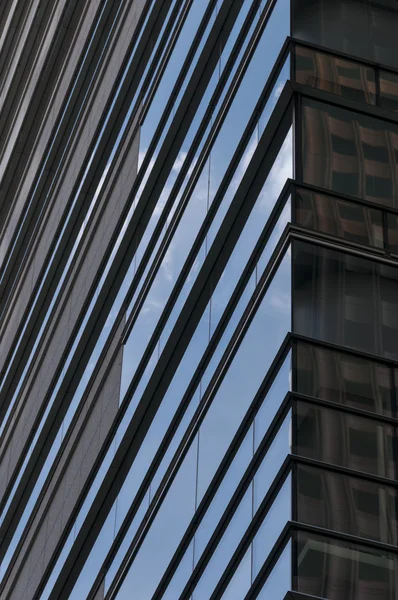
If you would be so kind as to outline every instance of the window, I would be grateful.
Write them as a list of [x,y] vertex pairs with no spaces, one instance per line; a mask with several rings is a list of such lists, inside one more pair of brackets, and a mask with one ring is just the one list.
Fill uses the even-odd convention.
[[393,488],[370,481],[345,475],[328,470],[297,464],[297,517],[300,522],[335,531],[379,541],[385,543],[396,545],[398,528],[397,515],[397,491]]
[[335,465],[396,480],[396,464],[393,446],[397,443],[395,427],[367,418],[341,412],[337,410],[319,406],[311,405],[301,401],[296,401],[297,428],[294,438],[293,452],[297,455]]
[[293,308],[293,329],[297,333],[317,339],[398,360],[398,350],[396,342],[398,335],[398,269],[338,251],[300,242],[293,242]]
[[398,126],[373,117],[335,106],[307,99],[303,99],[303,179],[307,183],[333,190],[338,193],[351,195],[387,206],[397,206],[397,188],[398,184],[396,151],[398,147]]
[[397,568],[397,558],[394,554],[371,549],[360,545],[302,532],[297,532],[296,537],[297,558],[296,573],[294,577],[294,589],[302,593],[333,600],[375,600],[390,600],[396,597],[395,575]]

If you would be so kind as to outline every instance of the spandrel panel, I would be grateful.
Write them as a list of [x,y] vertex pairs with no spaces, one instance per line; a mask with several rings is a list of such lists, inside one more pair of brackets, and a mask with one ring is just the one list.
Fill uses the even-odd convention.
[[303,532],[298,532],[296,537],[297,551],[297,559],[296,572],[294,578],[294,589],[303,593],[331,600],[374,600],[392,600],[397,598],[396,575],[398,565],[396,555],[368,547]]
[[351,242],[357,243],[382,249],[384,245],[383,228],[383,216],[382,211],[359,204],[309,190],[297,189],[296,198],[296,220],[298,225],[333,236],[339,237]]
[[375,105],[376,101],[376,92],[375,69],[362,64],[304,46],[296,45],[295,50],[295,63],[296,71],[295,76],[298,83],[314,88],[319,89],[357,101]]
[[293,285],[294,303],[293,327],[295,332],[312,338],[397,360],[398,356],[398,348],[396,342],[398,334],[398,269],[357,256],[315,245],[298,242],[293,244]]
[[356,355],[319,346],[298,342],[297,346],[296,381],[296,391],[314,397],[391,417],[396,415],[393,405],[391,371],[386,365],[372,361]]
[[393,426],[367,418],[349,414],[341,411],[309,404],[300,401],[296,403],[297,429],[294,433],[294,442],[293,453],[311,459],[394,480],[397,476],[394,446],[396,442],[396,430]]
[[397,207],[398,171],[398,125],[336,106],[307,99],[303,101],[303,117],[302,126],[303,176],[304,182],[383,205]]
[[300,522],[335,531],[370,539],[389,544],[397,545],[398,534],[397,509],[398,505],[397,491],[393,488],[363,479],[351,477],[324,469],[320,469],[298,464],[297,469],[297,518]]

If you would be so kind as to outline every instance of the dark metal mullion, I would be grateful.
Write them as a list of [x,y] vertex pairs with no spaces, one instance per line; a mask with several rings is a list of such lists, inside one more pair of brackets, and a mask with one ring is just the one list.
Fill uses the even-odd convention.
[[[61,266],[65,263],[75,240],[73,233],[77,231],[78,226],[83,220],[89,205],[82,201],[86,194],[90,193],[94,181],[99,180],[101,173],[101,165],[109,154],[118,135],[116,125],[122,124],[123,113],[127,113],[129,103],[127,98],[121,92],[114,108],[101,142],[96,151],[96,158],[91,166],[86,178],[86,183],[80,194],[82,200],[77,202],[69,218],[69,223],[62,236],[64,241],[58,249],[55,259],[46,279],[48,283],[42,289],[34,312],[29,319],[32,324],[30,334],[24,349],[20,349],[13,363],[19,358],[15,368],[19,368],[19,363],[33,345],[34,333],[40,326],[45,313],[43,304],[51,295],[50,291],[54,291],[62,272]],[[135,74],[132,82],[127,76],[125,85],[131,92],[133,84],[138,87],[140,77],[151,54],[150,39],[153,34],[152,29],[159,30],[162,24],[162,10],[166,10],[172,0],[164,0],[163,5],[159,8],[160,14],[155,11],[149,19],[147,26],[137,49],[138,56],[132,63],[130,68]],[[93,139],[73,189],[70,195],[65,212],[70,206],[88,159],[91,155],[99,133],[108,114],[111,102],[110,98],[97,129],[97,133]],[[1,399],[6,393],[6,399],[10,397],[19,381],[17,377],[12,378],[12,370],[8,377],[11,381],[7,385],[6,389],[1,391]],[[46,270],[49,259],[54,249],[55,241],[51,245],[39,276],[37,286],[40,284],[41,276]],[[63,219],[54,234],[54,240],[58,239],[63,227]],[[117,79],[114,87],[116,91],[121,75]],[[88,297],[95,291],[95,285],[93,285]],[[1,410],[4,411],[5,400],[2,400]],[[59,302],[57,301],[52,311],[54,311]],[[51,326],[49,322],[45,331]],[[97,80],[92,85],[98,85]],[[27,314],[29,306],[24,313]]]
[[[180,403],[154,458],[146,474],[133,502],[105,559],[95,583],[92,587],[89,597],[93,597],[108,567],[111,563],[126,533],[147,490],[151,480],[163,457],[182,419],[205,369],[209,363],[226,328],[236,306],[246,286],[264,247],[271,234],[284,205],[283,199],[286,194],[283,190],[277,204],[274,209],[238,282],[227,306],[195,372]],[[285,356],[290,340],[287,335],[269,370],[271,373],[279,362],[281,355]],[[189,435],[193,436],[193,429],[189,428],[181,443],[182,448],[188,441],[188,430],[192,431]],[[163,481],[167,481],[175,466],[169,466]],[[195,415],[190,422],[195,423],[195,434],[198,427]],[[174,455],[178,458],[178,448]],[[171,465],[175,462],[172,458]],[[285,189],[289,187],[285,185]]]
[[[20,372],[21,369],[21,360],[29,351],[34,341],[34,333],[40,326],[46,307],[46,302],[51,296],[50,291],[55,289],[62,271],[61,266],[65,264],[71,248],[75,240],[73,235],[71,235],[76,227],[76,218],[80,223],[83,219],[87,209],[86,203],[78,202],[74,210],[67,228],[64,233],[64,237],[66,245],[58,250],[58,258],[59,264],[52,267],[49,272],[47,278],[48,283],[43,287],[35,310],[30,319],[31,325],[28,330],[30,334],[24,348],[20,349],[16,357],[13,362],[19,357],[16,367]],[[12,370],[9,376],[8,388],[2,390],[2,396],[6,395],[6,399],[11,397],[14,390],[18,382],[18,377],[13,375]],[[97,149],[98,153],[104,151],[106,144],[103,143],[101,148]],[[94,165],[92,171],[92,177],[96,174]],[[44,335],[50,326],[50,322],[46,327]],[[112,128],[110,123],[108,128],[111,133]],[[46,262],[43,266],[44,271],[47,266]],[[6,410],[3,402],[2,411]],[[110,134],[115,137],[116,131]],[[37,286],[41,280],[39,275]],[[57,239],[57,234],[55,234],[53,239]],[[52,251],[53,244],[50,249],[49,255]],[[58,300],[53,310],[59,304]],[[63,227],[61,222],[58,229]],[[100,176],[97,169],[97,177]],[[85,196],[82,190],[82,198]],[[59,296],[61,298],[62,290]],[[71,198],[75,192],[73,191]],[[64,285],[68,285],[66,281]],[[19,339],[17,335],[15,339]],[[29,305],[26,310],[28,311]]]
[[373,105],[367,104],[342,96],[337,95],[317,88],[311,88],[302,84],[293,81],[291,83],[295,92],[299,94],[304,98],[320,103],[338,107],[355,113],[364,115],[387,123],[398,124],[398,114]]
[[346,534],[341,532],[299,522],[292,522],[291,525],[296,530],[314,534],[315,535],[347,542],[362,547],[371,548],[383,552],[388,552],[398,556],[398,547],[394,545],[375,541],[368,538],[363,538],[349,534]]
[[356,204],[360,205],[364,207],[377,210],[380,212],[384,212],[396,215],[398,215],[398,210],[393,207],[379,204],[374,202],[362,199],[358,197],[348,195],[341,192],[337,192],[331,189],[319,187],[311,183],[302,182],[298,182],[295,184],[299,191],[302,189],[315,192],[321,194],[334,198],[339,199]]
[[[180,596],[180,600],[190,597],[209,563],[217,547],[234,516],[239,505],[250,485],[267,452],[279,430],[290,409],[290,398],[287,394],[260,445],[245,471],[244,475],[237,485],[236,489],[227,505],[219,522],[209,540],[204,550]],[[263,513],[264,507],[268,509],[284,481],[290,467],[290,458],[288,455],[278,472],[248,529],[250,534],[245,534],[235,553],[241,558],[248,548],[244,545],[246,535],[249,539],[249,546],[254,536],[250,535],[255,527]],[[153,599],[159,600],[167,588],[163,587],[155,592]],[[196,530],[201,523],[197,523]],[[203,517],[205,511],[199,516]],[[211,599],[217,594],[213,593]]]
[[363,66],[374,69],[374,70],[379,69],[386,70],[390,72],[398,74],[398,70],[393,68],[394,67],[384,65],[380,63],[368,59],[364,61],[363,57],[358,57],[354,55],[348,54],[332,48],[318,45],[318,44],[311,42],[307,40],[292,37],[292,41],[298,46],[306,47],[314,50],[318,51],[323,54],[328,54],[340,58],[344,59],[351,63],[358,63]]
[[[236,75],[229,88],[229,92],[219,111],[219,115],[210,132],[191,176],[186,186],[186,190],[181,199],[169,225],[140,292],[122,335],[123,343],[125,342],[133,327],[139,310],[160,267],[161,263],[197,182],[207,159],[238,90],[233,88],[236,79],[243,78],[246,68]],[[150,240],[132,283],[126,295],[125,303],[129,303],[131,298],[138,286],[157,241],[184,180],[212,116],[213,111],[222,93],[228,77],[255,15],[255,10],[253,5],[231,53],[221,78],[217,85],[210,102],[194,140],[191,145],[187,156],[174,184],[161,215]],[[215,209],[211,208],[211,214],[215,213]],[[210,213],[205,219],[210,220]],[[216,205],[216,198],[212,204]],[[218,193],[217,198],[222,199]]]
[[383,364],[390,367],[398,367],[398,361],[374,354],[368,353],[367,352],[350,348],[322,340],[315,339],[298,333],[293,333],[292,336],[296,341],[315,346],[323,347],[327,349],[333,350],[343,354],[347,354],[360,357],[378,364]]
[[[161,245],[133,308],[122,336],[122,342],[125,343],[130,333],[151,285],[158,271],[169,244],[181,218],[182,214],[200,176],[202,168],[222,126],[232,103],[238,90],[238,83],[243,77],[249,65],[249,59],[255,51],[259,38],[255,44],[249,45],[241,62],[245,67],[236,73],[230,87],[230,93],[225,99],[219,111],[219,117],[214,124],[208,137],[209,141],[204,148],[192,174],[166,233],[164,241]],[[255,124],[258,118],[258,113],[266,103],[271,93],[273,84],[283,65],[282,58],[285,52],[283,48],[265,86],[263,91],[224,176],[207,215],[192,247],[176,284],[185,279],[192,265],[215,215],[223,199],[223,195],[231,181],[244,149],[254,130]],[[185,160],[183,170],[177,179],[170,195],[170,207],[179,190],[189,166]],[[232,67],[234,51],[239,52],[238,41],[223,72],[226,79]],[[126,302],[132,296],[139,283],[138,278],[131,286],[126,296]],[[218,94],[218,86],[210,103],[210,107],[216,104]],[[248,29],[254,16],[254,11],[246,20]],[[252,37],[251,43],[259,36],[257,27]],[[211,116],[211,109],[204,117],[209,123]],[[142,260],[142,273],[146,266]],[[268,16],[263,22],[265,27],[268,20]],[[159,235],[162,230],[159,224]],[[165,209],[169,210],[167,202]]]
[[[65,137],[67,128],[71,123],[75,126],[76,113],[78,112],[77,105],[82,98],[87,92],[87,88],[91,83],[92,73],[95,69],[98,61],[98,55],[104,51],[100,43],[102,36],[97,32],[93,39],[95,40],[89,54],[86,58],[86,66],[83,70],[78,84],[65,114],[65,122],[58,133],[57,140],[50,154],[52,161],[51,167],[43,182],[38,187],[36,191],[37,198],[44,193],[48,194],[49,186],[53,186],[53,181],[49,184],[50,177],[53,173],[54,166],[59,160],[58,154],[60,153],[61,139]],[[9,264],[9,269],[19,268],[12,282],[11,290],[6,298],[1,292],[2,318],[1,331],[3,331],[10,318],[10,306],[13,301],[13,294],[20,279],[19,275],[22,268],[15,257]],[[47,288],[47,292],[42,302],[42,307],[36,308],[32,314],[31,323],[41,322],[41,317],[46,311],[50,303],[51,291],[55,289],[57,278],[53,269]],[[12,344],[7,358],[4,362],[5,366],[15,348],[15,340],[18,340],[22,330],[23,322],[31,309],[34,299],[37,295],[41,280],[41,275],[32,289],[31,298],[27,303],[24,313]],[[34,219],[35,212],[43,212],[43,207],[38,205],[37,201],[29,200],[33,192],[29,190],[27,203],[32,206],[33,213],[28,219]],[[30,238],[23,258],[30,256],[34,247],[35,237]],[[66,262],[68,253],[66,251],[61,258],[58,267],[61,273]],[[26,329],[26,337],[34,338],[33,325]],[[35,176],[30,190],[34,190],[39,176]],[[44,154],[48,157],[50,143],[53,138],[51,137]],[[19,381],[19,377],[22,372],[21,367],[14,378]],[[53,251],[54,243],[50,243],[49,253]],[[105,14],[106,24],[109,17],[109,10]],[[3,281],[0,286],[1,291],[7,282]],[[43,160],[38,167],[40,172],[43,165]],[[65,103],[63,103],[60,112],[65,109]],[[12,395],[9,390],[8,396]],[[31,342],[29,347],[33,346]]]
[[398,419],[396,418],[386,416],[379,413],[372,412],[331,401],[294,391],[294,395],[298,398],[309,403],[320,403],[325,406],[337,409],[341,412],[369,419],[373,421],[377,420],[381,423],[385,423],[394,426],[398,425]]
[[[289,454],[285,459],[269,488],[249,526],[244,534],[227,566],[221,576],[209,600],[221,600],[226,589],[237,570],[240,562],[256,536],[266,517],[291,471],[292,466]],[[269,554],[270,557],[279,544],[278,540]],[[282,533],[285,531],[286,525],[282,528]],[[180,600],[184,600],[185,596],[181,596]]]
[[[199,25],[182,67],[170,94],[163,112],[151,141],[132,187],[130,197],[134,197],[138,191],[158,145],[164,129],[173,110],[175,101],[179,94],[208,24],[218,0],[210,0],[201,22]],[[139,126],[143,125],[153,99],[158,87],[154,85],[149,93],[146,103],[140,116],[140,121]],[[159,155],[165,144],[168,134],[166,132],[166,137],[160,150]],[[199,59],[194,70],[194,74],[197,70]],[[149,180],[144,188],[147,188]],[[174,115],[173,124],[176,120]],[[208,38],[212,35],[210,31]],[[194,76],[192,74],[190,82]],[[184,93],[185,98],[187,89]],[[202,50],[201,56],[204,54]],[[157,161],[160,159],[158,155]],[[149,179],[152,179],[150,174]],[[156,81],[159,83],[160,79]]]
[[[47,453],[42,451],[46,448],[49,449],[50,443],[48,440],[48,432],[43,430],[43,433],[40,438],[46,438],[46,440],[42,442],[39,441],[36,445],[36,448],[41,448],[40,453],[37,449],[32,455],[27,466],[26,471],[28,471],[30,467],[38,469],[38,459],[42,463]],[[16,506],[12,504],[10,508],[13,510],[15,515],[15,510],[20,514],[23,509],[24,505],[23,499],[23,495],[20,493],[15,495],[18,499],[18,505]],[[2,506],[4,505],[11,490],[17,473],[16,471],[13,479],[9,483],[7,487],[7,491],[2,500]],[[32,488],[35,480],[30,477],[28,482],[26,476],[21,482],[22,486],[24,483]],[[54,414],[54,410],[58,416],[58,420],[62,419],[61,418],[61,414],[56,407],[58,403],[54,403],[55,408],[51,411],[50,416]],[[70,280],[66,280],[63,287],[60,292],[59,297],[61,298],[64,291],[67,285],[70,285]],[[89,302],[88,298],[81,311],[82,313],[81,319],[83,318],[85,310],[87,310],[87,306]],[[11,517],[7,518],[2,525],[1,529],[6,526],[13,517],[11,514]],[[62,408],[62,415],[66,410],[66,405],[67,404],[63,403]],[[76,333],[80,323],[80,322],[78,322],[74,329]],[[81,244],[84,244],[87,240],[82,238]],[[2,537],[3,540],[8,539],[9,535]],[[78,251],[77,253],[74,262],[78,259]],[[72,340],[69,345],[69,347],[72,343],[74,335],[72,336]],[[3,433],[3,438],[7,430],[7,428]],[[65,351],[64,356],[66,356],[67,351]],[[38,457],[38,452],[40,455],[40,460]],[[38,413],[37,420],[40,416]],[[27,445],[30,443],[28,439]],[[32,431],[31,438],[34,432]],[[95,231],[91,233],[94,235]],[[54,380],[54,386],[55,382],[56,376]],[[49,323],[48,327],[51,325]]]
[[[247,198],[256,197],[256,189],[253,190],[253,174],[258,172],[264,150],[258,153],[253,158],[235,199],[222,225],[202,270],[181,313],[173,332],[160,358],[153,375],[135,412],[135,417],[128,427],[125,435],[117,450],[112,466],[108,472],[75,542],[75,550],[70,555],[62,572],[69,575],[72,567],[70,563],[79,560],[79,565],[84,561],[90,550],[95,539],[94,527],[98,532],[115,499],[126,476],[154,415],[181,359],[186,346],[193,333],[207,303],[209,291],[206,286],[206,281],[213,277],[220,277],[227,259],[248,215],[242,215],[242,219],[236,222],[237,210],[248,211]],[[274,135],[275,124],[269,123],[259,147],[267,147]],[[289,104],[290,94],[282,94],[278,110],[283,114]],[[273,150],[263,165],[262,173],[268,171],[275,157]],[[52,597],[58,597],[55,589]],[[277,115],[277,122],[281,118]],[[69,576],[68,583],[72,581]],[[110,441],[109,435],[106,442]]]
[[[270,168],[270,166],[258,170],[258,165],[259,157],[262,156],[261,148],[267,138],[268,129],[266,129],[261,142],[254,156],[243,181],[237,192],[229,212],[226,217],[220,229],[231,232],[231,225],[227,225],[228,221],[236,219],[234,215],[236,210],[239,206],[246,211],[251,209],[244,202],[244,198],[241,198],[240,192],[241,188],[245,188],[253,176],[250,172],[251,170],[259,172],[262,171],[262,177],[265,177],[267,172]],[[216,258],[219,251],[216,246],[220,245],[221,250],[224,254],[230,252],[229,245],[225,240],[225,235],[224,231],[220,231],[211,251],[207,257],[206,262],[212,262],[217,268],[217,278],[221,275],[223,268],[220,258]],[[257,297],[254,300],[254,305],[250,305],[241,321],[248,327],[250,322],[254,315],[254,306],[259,300],[265,292],[266,285],[266,277],[265,274],[259,284]],[[195,319],[192,318],[192,313],[185,326],[191,336],[204,309],[207,302],[204,298],[200,302],[200,309],[197,301],[193,300],[197,305],[195,313]],[[176,332],[180,329],[180,322],[182,318],[181,315],[167,344],[164,353],[170,345],[176,349],[172,351],[173,363],[178,363],[184,351],[184,346],[178,345],[178,356],[176,356],[177,350],[173,341],[174,334],[181,335]],[[162,357],[156,368],[161,374],[162,379],[167,375],[167,383],[172,378],[175,367],[173,364],[173,372],[169,374],[165,366],[161,365]],[[209,386],[209,395],[214,393],[221,381],[218,373],[213,378],[214,384]],[[195,283],[187,302],[189,304],[190,298],[194,299],[198,298],[198,294],[195,289],[198,286],[202,287],[199,278]],[[201,270],[208,282],[211,279],[214,268],[206,268],[205,264]],[[248,215],[242,215],[242,218],[236,220],[235,225],[241,230],[243,227]],[[142,437],[145,435],[142,424],[138,431],[137,429],[138,425],[131,422],[129,427],[138,432],[135,435],[139,432]],[[252,203],[257,196],[255,192],[248,192],[248,195],[245,194],[246,201],[250,194]],[[237,350],[236,346],[229,354],[226,350],[225,356],[228,356],[229,361],[232,360],[233,353]],[[151,413],[156,410],[161,398],[156,398],[156,405],[151,409]],[[204,285],[201,292],[207,296],[210,292]],[[228,348],[236,344],[236,340],[232,341]],[[153,392],[149,392],[153,403],[154,401]],[[280,255],[278,261],[275,265],[275,269],[282,258]],[[119,448],[118,453],[122,452],[121,448],[124,442],[122,442]],[[138,407],[136,411],[136,416],[140,412]],[[151,389],[151,380],[147,386]],[[169,384],[164,383],[161,389]],[[185,313],[185,309],[189,310],[186,305],[183,310]],[[165,359],[170,365],[171,360]],[[254,184],[250,183],[248,189]],[[259,181],[255,184],[259,187]],[[275,147],[272,152],[275,154]],[[132,456],[129,460],[134,460]],[[142,398],[141,403],[145,400]],[[152,378],[154,378],[156,370]],[[150,427],[149,424],[145,426]],[[185,435],[188,436],[189,432]]]
[[[215,495],[221,483],[253,422],[256,414],[263,402],[268,391],[271,386],[281,364],[285,358],[288,347],[288,340],[285,339],[260,387],[247,411],[245,416],[239,428],[229,446],[220,465],[215,474],[195,514],[169,564],[157,589],[153,597],[154,599],[159,597],[163,594],[170,582],[180,562]],[[201,418],[195,422],[193,417],[194,426],[189,433],[191,439],[184,444],[192,443],[197,432],[204,418],[197,410]],[[280,413],[285,411],[289,398],[285,398],[276,416],[273,421],[278,422]],[[265,437],[272,434],[273,425],[271,424]]]
[[[211,31],[191,79],[191,86],[188,87],[162,148],[163,157],[158,168],[153,170],[150,175],[150,180],[135,212],[136,217],[130,225],[119,248],[105,284],[100,293],[99,304],[103,307],[100,314],[96,309],[90,317],[86,331],[86,339],[88,346],[92,338],[92,329],[98,330],[117,292],[120,282],[129,263],[132,246],[133,230],[140,238],[152,211],[155,193],[163,184],[165,166],[174,160],[173,156],[178,152],[182,137],[188,126],[204,92],[206,80],[209,80],[214,68],[216,57],[212,55],[213,46],[222,38],[228,38],[228,32],[236,19],[241,4],[240,0],[232,5],[228,2],[223,4]],[[53,589],[51,598],[57,597],[61,590],[71,589],[76,576],[76,570],[71,574],[72,565],[81,567],[93,543],[102,521],[113,502],[113,496],[118,493],[121,484],[127,472],[127,463],[124,459],[124,453],[130,444],[126,436],[115,461],[121,461],[120,467],[113,474],[118,482],[111,490],[107,489],[107,477],[93,506],[75,541],[75,551],[71,552]],[[141,418],[146,410],[143,403],[137,413]],[[39,587],[38,593],[49,573],[49,568]],[[162,381],[167,382],[166,373],[162,373]],[[90,523],[94,511],[96,515],[94,523]],[[164,173],[158,173],[161,164]],[[178,353],[174,352],[173,363]],[[181,117],[182,111],[185,116],[185,121]],[[170,153],[171,143],[174,151]],[[103,457],[99,454],[98,461]],[[83,492],[80,497],[85,497]]]
[[341,253],[359,257],[374,264],[378,263],[392,267],[396,269],[398,265],[397,261],[391,258],[383,251],[373,247],[361,246],[355,243],[349,243],[348,241],[337,238],[312,230],[305,229],[295,225],[291,225],[290,229],[291,237],[302,242],[330,249]]
[[[350,468],[331,463],[324,462],[321,460],[310,458],[296,454],[292,454],[292,459],[298,463],[320,469],[329,471],[350,477],[363,480],[395,489],[398,489],[398,481],[362,471],[357,471]],[[292,404],[297,403],[296,399],[292,396]]]
[[285,526],[264,563],[260,571],[252,584],[250,589],[245,596],[243,600],[255,600],[262,589],[273,569],[286,547],[292,534],[292,526],[290,521]]

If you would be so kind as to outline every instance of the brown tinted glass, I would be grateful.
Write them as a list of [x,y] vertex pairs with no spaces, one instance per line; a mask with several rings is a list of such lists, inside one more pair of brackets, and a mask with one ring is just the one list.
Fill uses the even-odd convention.
[[293,327],[295,332],[310,337],[398,360],[398,269],[345,253],[302,242],[293,242]]
[[303,174],[304,182],[387,206],[398,206],[398,126],[369,116],[335,106],[306,99],[303,102]]
[[396,443],[396,431],[393,426],[369,419],[327,408],[308,404],[304,402],[296,402],[297,426],[293,451],[298,455],[331,464],[396,480],[396,466],[394,458],[394,447]]
[[325,400],[389,416],[394,416],[391,383],[391,374],[389,368],[381,364],[350,354],[298,342],[296,357],[296,391]]
[[301,465],[297,465],[297,509],[298,521],[320,527],[344,533],[375,540],[389,544],[398,545],[398,535],[397,511],[398,501],[397,490],[391,487],[318,468]]
[[388,246],[388,250],[393,253],[398,254],[398,216],[391,213],[387,213],[387,230]]
[[397,556],[391,553],[356,544],[304,532],[296,532],[297,563],[293,580],[294,589],[302,593],[331,600],[397,600],[397,589],[396,585],[398,564]]
[[398,75],[394,73],[386,71],[380,70],[380,89],[381,103],[384,108],[394,111],[398,111]]
[[365,206],[308,190],[298,189],[296,193],[296,218],[297,224],[310,229],[345,239],[354,242],[379,248],[384,248],[382,212]]
[[373,69],[352,61],[347,60],[322,52],[310,48],[297,45],[295,49],[296,81],[302,84],[346,97],[358,101],[375,105],[375,73]]

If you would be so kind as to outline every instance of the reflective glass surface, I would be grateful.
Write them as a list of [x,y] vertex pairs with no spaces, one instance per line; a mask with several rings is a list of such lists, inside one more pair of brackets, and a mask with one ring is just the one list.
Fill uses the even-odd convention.
[[397,443],[396,428],[390,425],[372,419],[361,417],[336,410],[308,404],[300,401],[296,403],[297,425],[297,430],[294,435],[295,440],[293,450],[295,454],[327,463],[391,479],[397,479],[397,466],[395,458],[395,448]]
[[389,110],[398,111],[398,74],[388,71],[380,70],[380,89],[381,103],[382,107]]
[[393,359],[398,359],[398,348],[396,342],[398,334],[398,269],[381,263],[315,245],[298,242],[293,244],[294,313],[293,320],[294,331],[303,335]]
[[398,185],[398,125],[332,105],[307,99],[303,99],[302,145],[303,159],[303,176],[304,182],[345,194],[351,195],[383,205],[398,207],[396,190]]
[[296,538],[297,552],[297,559],[296,572],[293,579],[294,583],[294,589],[305,594],[331,600],[383,600],[393,600],[397,598],[397,585],[396,581],[398,564],[397,556],[388,552],[316,535],[298,531]]
[[388,366],[347,352],[333,350],[315,345],[298,342],[296,346],[296,391],[310,396],[356,408],[389,416],[395,416],[395,409],[393,404],[392,373]]
[[398,495],[396,489],[367,480],[351,477],[323,469],[297,464],[297,521],[336,531],[395,545],[398,541]]
[[297,224],[309,229],[345,239],[349,241],[379,248],[384,248],[383,221],[383,215],[382,211],[330,196],[302,189],[297,189],[296,196],[296,218]]
[[283,600],[286,593],[292,588],[292,571],[291,567],[292,563],[292,542],[289,540],[273,568],[268,574],[265,582],[257,596],[257,600]]
[[295,54],[296,82],[346,97],[358,101],[374,105],[376,101],[375,93],[376,91],[375,70],[362,64],[304,46],[295,45]]
[[396,26],[398,8],[394,0],[315,0],[292,0],[292,34],[295,38],[351,55],[360,59],[372,61],[398,69]]

